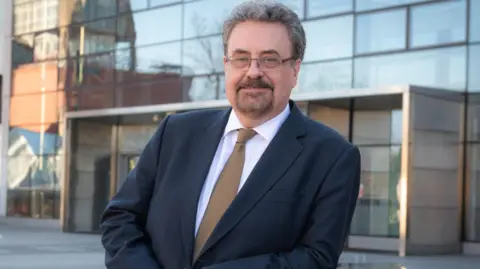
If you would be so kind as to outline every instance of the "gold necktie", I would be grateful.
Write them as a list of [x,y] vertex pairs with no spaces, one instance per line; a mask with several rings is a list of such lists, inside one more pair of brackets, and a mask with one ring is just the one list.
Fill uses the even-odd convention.
[[198,231],[195,242],[194,259],[197,258],[204,245],[220,219],[231,203],[237,194],[245,160],[245,145],[247,141],[253,137],[256,133],[253,129],[239,129],[238,134],[237,142],[218,179],[214,188]]

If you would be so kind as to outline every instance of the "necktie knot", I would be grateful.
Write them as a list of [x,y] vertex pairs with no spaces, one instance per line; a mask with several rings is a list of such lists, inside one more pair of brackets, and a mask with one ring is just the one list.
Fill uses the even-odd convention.
[[252,138],[256,135],[256,131],[255,131],[252,129],[243,128],[238,130],[238,134],[237,143],[245,144],[248,140]]

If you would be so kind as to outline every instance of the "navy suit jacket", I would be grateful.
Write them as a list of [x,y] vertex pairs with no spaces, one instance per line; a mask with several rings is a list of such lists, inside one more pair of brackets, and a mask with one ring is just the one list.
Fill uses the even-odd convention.
[[337,267],[339,257],[345,243],[358,195],[360,179],[360,156],[359,149],[330,128],[303,115],[294,103],[290,101],[291,112],[266,150],[237,196],[211,235],[198,259],[193,261],[194,232],[197,205],[202,187],[231,110],[204,110],[177,114],[166,117],[144,149],[135,168],[109,203],[101,219],[102,242],[106,252],[106,268],[111,269],[171,269],[194,268],[219,269],[313,268],[332,269]]

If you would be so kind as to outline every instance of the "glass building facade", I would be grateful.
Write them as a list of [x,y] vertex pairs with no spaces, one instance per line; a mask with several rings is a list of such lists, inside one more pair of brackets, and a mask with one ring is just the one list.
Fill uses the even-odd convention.
[[[224,17],[239,0],[8,0],[1,5],[12,15],[4,29],[12,34],[5,49],[10,66],[3,82],[9,89],[2,91],[2,185],[0,214],[36,219],[58,219],[68,231],[95,232],[101,210],[126,174],[135,164],[136,157],[159,122],[168,113],[187,110],[195,104],[218,106],[225,100],[224,90],[222,24]],[[409,84],[453,93],[463,98],[460,106],[431,104],[419,97],[413,100],[409,109],[416,107],[417,116],[422,104],[432,109],[423,113],[423,122],[442,122],[461,131],[450,137],[454,147],[436,153],[455,157],[430,164],[449,163],[460,176],[458,181],[459,191],[454,198],[445,196],[438,188],[441,176],[428,176],[439,179],[416,184],[417,190],[448,209],[448,199],[459,200],[461,218],[456,231],[463,242],[480,243],[480,0],[280,0],[300,15],[307,34],[307,48],[294,96],[333,95],[340,92]],[[402,231],[399,214],[399,200],[405,122],[402,98],[365,99],[360,97],[332,103],[303,98],[299,104],[308,116],[333,127],[360,148],[362,155],[362,184],[357,208],[351,228],[352,236],[376,238],[400,238]],[[411,132],[419,149],[413,156],[428,152],[413,124]],[[164,111],[150,112],[153,107]],[[445,167],[444,173],[453,173]]]

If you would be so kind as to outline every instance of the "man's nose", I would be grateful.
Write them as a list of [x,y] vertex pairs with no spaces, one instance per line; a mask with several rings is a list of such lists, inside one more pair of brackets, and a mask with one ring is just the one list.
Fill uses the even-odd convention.
[[261,77],[263,73],[261,69],[259,68],[259,64],[257,60],[256,59],[252,59],[248,68],[246,75],[251,78],[256,78]]

